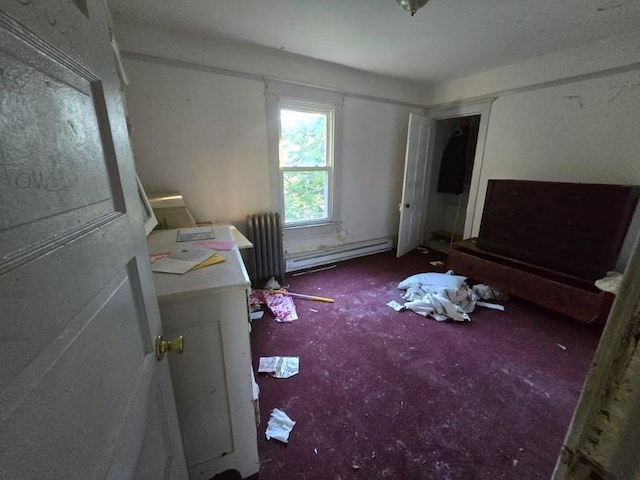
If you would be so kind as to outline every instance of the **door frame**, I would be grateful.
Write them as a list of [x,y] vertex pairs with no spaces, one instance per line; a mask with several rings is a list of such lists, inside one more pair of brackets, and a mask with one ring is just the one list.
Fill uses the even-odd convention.
[[[479,115],[480,119],[478,134],[469,194],[466,210],[463,235],[465,239],[473,236],[474,232],[479,231],[479,224],[476,229],[474,223],[475,218],[481,175],[491,107],[496,97],[481,101],[461,104],[446,107],[438,107],[434,109],[424,109],[425,115],[435,123],[433,135],[437,135],[437,121],[460,117],[474,116]],[[436,159],[433,158],[433,148],[428,153],[429,157],[428,162],[431,166],[435,165]]]

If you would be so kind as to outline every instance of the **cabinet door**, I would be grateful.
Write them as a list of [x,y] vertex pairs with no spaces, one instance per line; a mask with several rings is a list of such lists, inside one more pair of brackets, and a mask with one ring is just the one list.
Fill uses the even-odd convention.
[[238,470],[244,478],[258,472],[257,435],[253,402],[247,295],[246,287],[204,292],[184,300],[174,301],[161,301],[161,313],[164,327],[168,334],[182,334],[185,340],[185,349],[183,355],[169,359],[183,441],[190,478],[207,480],[217,473],[230,469]]

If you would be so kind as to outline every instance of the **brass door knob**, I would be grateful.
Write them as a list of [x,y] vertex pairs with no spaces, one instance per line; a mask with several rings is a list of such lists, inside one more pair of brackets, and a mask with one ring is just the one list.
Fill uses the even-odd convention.
[[163,359],[166,352],[181,354],[184,348],[184,336],[177,336],[170,340],[165,340],[161,334],[156,337],[155,349],[157,360],[160,361]]

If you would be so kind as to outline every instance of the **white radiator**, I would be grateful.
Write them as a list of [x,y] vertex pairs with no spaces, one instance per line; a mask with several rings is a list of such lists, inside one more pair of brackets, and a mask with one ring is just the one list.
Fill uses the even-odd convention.
[[391,239],[380,239],[371,241],[354,243],[336,247],[319,252],[297,255],[286,260],[286,272],[291,272],[320,266],[341,261],[377,253],[388,251],[392,249],[393,243]]

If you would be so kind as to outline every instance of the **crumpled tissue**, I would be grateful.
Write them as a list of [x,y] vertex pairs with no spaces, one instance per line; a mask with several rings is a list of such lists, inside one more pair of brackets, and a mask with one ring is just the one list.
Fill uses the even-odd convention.
[[276,408],[271,411],[271,416],[266,429],[265,435],[268,441],[272,438],[280,441],[284,443],[288,443],[289,435],[296,423],[287,416],[286,413]]

